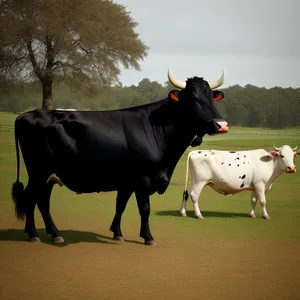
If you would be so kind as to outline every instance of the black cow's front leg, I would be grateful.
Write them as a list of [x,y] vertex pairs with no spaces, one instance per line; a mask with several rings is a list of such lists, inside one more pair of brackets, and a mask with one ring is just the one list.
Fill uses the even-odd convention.
[[113,238],[116,240],[120,241],[124,241],[123,236],[121,230],[121,218],[124,211],[126,207],[128,201],[130,197],[133,192],[133,190],[120,190],[117,195],[116,204],[116,212],[114,218],[110,227],[110,229],[114,234]]
[[135,191],[136,197],[137,202],[141,218],[141,222],[140,237],[144,238],[146,246],[147,245],[154,245],[156,244],[151,234],[149,226],[150,205],[150,201],[149,196],[148,189],[143,189],[142,185],[138,190]]

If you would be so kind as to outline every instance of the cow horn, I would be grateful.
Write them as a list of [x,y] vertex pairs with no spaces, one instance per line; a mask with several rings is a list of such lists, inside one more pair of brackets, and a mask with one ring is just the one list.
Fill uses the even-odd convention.
[[177,88],[184,89],[186,87],[186,83],[184,82],[179,81],[172,76],[171,71],[171,67],[170,65],[168,72],[168,78],[170,82],[173,86]]
[[280,148],[277,148],[273,145],[274,150],[279,151],[280,151]]
[[296,147],[291,150],[295,151],[297,150],[297,145]]
[[224,80],[226,72],[224,68],[221,76],[217,81],[211,82],[209,84],[211,89],[215,89],[221,86],[224,82]]

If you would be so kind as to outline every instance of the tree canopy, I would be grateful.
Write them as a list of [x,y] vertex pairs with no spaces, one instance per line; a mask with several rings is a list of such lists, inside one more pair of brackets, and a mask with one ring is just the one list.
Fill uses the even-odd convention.
[[118,82],[121,65],[127,68],[140,69],[139,60],[143,60],[147,55],[148,47],[139,39],[139,35],[134,31],[137,24],[131,17],[126,7],[109,0],[91,0],[87,1],[77,0],[0,0],[0,77],[10,80],[21,82],[26,82],[38,79],[42,87],[42,108],[52,109],[53,84],[61,82],[77,87],[105,87]]

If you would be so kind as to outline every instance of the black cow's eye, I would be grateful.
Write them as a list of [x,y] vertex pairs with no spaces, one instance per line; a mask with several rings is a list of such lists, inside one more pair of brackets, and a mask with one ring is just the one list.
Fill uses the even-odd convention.
[[283,158],[285,157],[281,154],[280,157]]

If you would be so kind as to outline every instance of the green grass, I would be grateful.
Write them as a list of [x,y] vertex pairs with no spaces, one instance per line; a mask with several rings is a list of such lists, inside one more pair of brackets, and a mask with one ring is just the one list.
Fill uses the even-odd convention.
[[[244,192],[231,196],[224,197],[218,194],[208,187],[203,190],[199,201],[201,210],[205,219],[201,221],[194,218],[191,202],[187,202],[188,218],[179,218],[179,211],[185,179],[186,158],[189,151],[197,149],[241,150],[259,148],[272,149],[273,143],[278,147],[284,144],[300,147],[300,129],[277,130],[235,127],[230,129],[228,134],[221,136],[206,136],[201,146],[196,148],[188,148],[179,162],[175,170],[169,187],[164,195],[152,195],[151,200],[151,211],[150,224],[153,236],[159,239],[182,239],[188,236],[199,237],[203,236],[232,237],[246,236],[250,238],[258,236],[265,238],[271,237],[300,239],[299,221],[300,213],[300,202],[299,189],[300,177],[299,172],[293,175],[283,174],[275,182],[271,190],[267,194],[267,209],[271,217],[271,221],[266,221],[261,218],[261,208],[258,203],[256,211],[257,219],[246,218],[250,208],[250,192]],[[108,229],[114,215],[115,207],[115,192],[76,195],[64,187],[60,188],[56,185],[53,191],[51,201],[51,210],[54,219],[59,229],[95,232],[100,230],[104,235],[111,235]],[[13,131],[13,125],[16,115],[0,113],[0,205],[6,210],[0,212],[0,228],[6,229],[9,224],[18,224],[13,213],[13,206],[10,195],[11,191],[11,185],[16,177],[16,158]],[[131,231],[138,238],[140,222],[140,216],[133,196],[129,202],[122,220],[123,235]],[[27,181],[27,174],[22,160],[21,171],[21,179],[25,185]],[[39,213],[36,213],[37,226],[42,229],[44,226]],[[299,164],[299,157],[295,157],[295,165]]]

